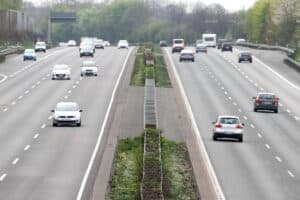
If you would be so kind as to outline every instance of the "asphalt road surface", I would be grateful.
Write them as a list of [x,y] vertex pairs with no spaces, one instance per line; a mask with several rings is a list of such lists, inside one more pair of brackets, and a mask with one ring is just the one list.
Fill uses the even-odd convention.
[[[238,56],[239,50],[235,48],[233,52],[221,52],[216,49],[209,48],[207,54],[202,53],[196,54],[195,62],[179,62],[179,54],[171,54],[190,104],[198,127],[215,172],[226,199],[235,200],[271,199],[276,200],[295,200],[300,198],[300,184],[299,180],[300,174],[300,106],[300,79],[295,77],[297,72],[279,63],[273,66],[274,60],[280,57],[280,53],[264,51],[260,54],[255,53],[256,56],[253,63],[238,63]],[[216,120],[217,115],[237,115],[245,125],[244,132],[244,143],[230,141],[212,141],[212,122]],[[280,105],[278,114],[270,112],[253,112],[253,97],[259,92],[273,92],[280,97]],[[170,54],[171,50],[167,49]]]
[[[80,77],[80,63],[84,60],[93,58],[79,58],[78,46],[73,48],[59,48],[48,50],[46,54],[38,53],[37,61],[23,61],[22,55],[10,57],[6,62],[0,65],[0,168],[0,199],[11,200],[31,199],[36,200],[72,200],[76,198],[97,140],[107,108],[110,102],[112,92],[127,56],[130,50],[119,50],[114,47],[107,48],[103,50],[97,50],[94,59],[100,67],[98,77]],[[51,110],[59,101],[76,101],[82,110],[82,127],[52,127]],[[68,64],[71,68],[71,80],[51,80],[51,71],[54,64]]]

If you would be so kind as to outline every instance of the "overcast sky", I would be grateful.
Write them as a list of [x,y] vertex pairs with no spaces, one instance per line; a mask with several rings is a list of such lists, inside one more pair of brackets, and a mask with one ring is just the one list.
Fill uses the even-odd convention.
[[[252,6],[255,2],[257,0],[200,0],[202,2],[207,5],[210,4],[214,3],[218,3],[222,5],[229,11],[235,11],[243,9],[247,9]],[[190,4],[198,2],[199,0],[169,0],[169,2],[174,2],[178,3],[189,2]],[[48,0],[23,0],[26,1],[30,1],[38,4],[44,2]],[[102,0],[97,0],[100,1]]]

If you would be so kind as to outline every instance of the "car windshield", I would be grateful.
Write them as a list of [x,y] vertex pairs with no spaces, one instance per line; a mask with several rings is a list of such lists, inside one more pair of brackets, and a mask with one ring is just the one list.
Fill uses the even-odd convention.
[[64,103],[61,103],[57,104],[57,105],[55,110],[58,111],[77,111],[79,110],[78,105],[73,103],[71,104],[72,103],[68,104]]
[[54,70],[67,70],[70,68],[66,65],[55,65],[54,68]]
[[93,61],[85,61],[82,63],[82,67],[95,67],[96,65],[97,64]]
[[220,123],[223,124],[239,124],[239,119],[237,118],[220,118]]
[[25,53],[34,53],[34,50],[32,49],[27,49],[26,48]]

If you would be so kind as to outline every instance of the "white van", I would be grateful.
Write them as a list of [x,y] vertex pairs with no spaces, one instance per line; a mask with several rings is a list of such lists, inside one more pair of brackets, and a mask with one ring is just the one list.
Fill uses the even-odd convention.
[[206,45],[208,47],[214,47],[215,49],[216,45],[216,34],[203,34],[202,37],[202,41],[203,39],[202,43]]
[[184,47],[184,39],[173,39],[172,52],[172,53],[177,52],[181,52],[182,49],[183,51]]

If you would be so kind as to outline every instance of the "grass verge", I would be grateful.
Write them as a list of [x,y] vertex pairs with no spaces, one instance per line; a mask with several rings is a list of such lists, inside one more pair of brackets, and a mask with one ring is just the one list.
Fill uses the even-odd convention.
[[168,140],[162,137],[161,139],[162,157],[162,165],[164,178],[163,181],[163,186],[164,198],[167,200],[195,200],[200,198],[197,191],[196,182],[194,178],[193,170],[191,164],[188,151],[186,145],[183,143],[179,143]]
[[114,170],[113,175],[110,182],[110,191],[109,195],[111,200],[127,200],[129,199],[136,200],[140,199],[140,185],[142,177],[143,161],[143,137],[137,137],[132,139],[125,139],[119,140],[117,153],[115,157]]

